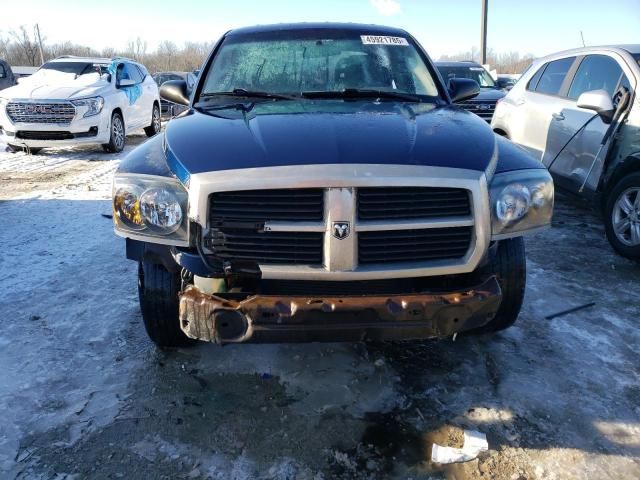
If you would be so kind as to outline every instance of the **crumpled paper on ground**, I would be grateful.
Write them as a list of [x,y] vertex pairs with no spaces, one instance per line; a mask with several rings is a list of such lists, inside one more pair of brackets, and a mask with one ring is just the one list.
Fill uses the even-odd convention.
[[434,443],[432,449],[431,459],[433,463],[444,464],[466,462],[475,459],[481,451],[488,451],[488,443],[485,434],[477,431],[465,430],[463,448],[445,447]]

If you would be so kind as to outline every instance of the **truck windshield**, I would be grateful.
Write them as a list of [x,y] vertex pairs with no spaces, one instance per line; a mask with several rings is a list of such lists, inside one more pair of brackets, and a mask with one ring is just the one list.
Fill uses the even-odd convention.
[[72,73],[78,75],[83,75],[89,73],[93,73],[97,72],[101,73],[107,73],[107,65],[97,64],[89,62],[65,62],[58,61],[54,62],[47,62],[40,67],[40,70],[53,70],[65,73]]
[[477,82],[482,88],[496,88],[496,84],[491,76],[483,67],[475,66],[437,66],[446,84],[450,78],[460,78],[471,79]]
[[296,95],[312,92],[334,93],[357,90],[378,91],[420,96],[423,100],[436,99],[439,94],[432,74],[412,41],[408,38],[379,36],[334,34],[323,30],[315,32],[302,32],[300,37],[296,39],[296,32],[273,37],[257,38],[252,35],[227,37],[217,53],[206,75],[201,95],[208,96],[240,89],[250,92]]

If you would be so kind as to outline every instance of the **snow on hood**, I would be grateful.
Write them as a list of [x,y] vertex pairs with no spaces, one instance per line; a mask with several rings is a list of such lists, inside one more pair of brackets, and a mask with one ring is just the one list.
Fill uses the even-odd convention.
[[76,74],[63,72],[52,70],[38,70],[38,71],[18,84],[2,91],[3,98],[18,99],[64,99],[86,97],[97,95],[109,85],[109,83],[104,75],[100,76],[97,72],[78,76]]

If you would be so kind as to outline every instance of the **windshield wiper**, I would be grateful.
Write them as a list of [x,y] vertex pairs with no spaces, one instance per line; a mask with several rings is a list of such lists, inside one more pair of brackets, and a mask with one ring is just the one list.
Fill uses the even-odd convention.
[[339,91],[312,91],[302,92],[301,95],[306,98],[365,98],[388,99],[393,99],[414,102],[422,102],[420,96],[394,91],[366,89],[347,88]]
[[200,99],[221,96],[248,97],[246,98],[260,98],[280,100],[288,100],[296,98],[296,97],[288,95],[259,91],[248,90],[243,88],[236,88],[229,92],[212,92],[204,93],[200,95]]

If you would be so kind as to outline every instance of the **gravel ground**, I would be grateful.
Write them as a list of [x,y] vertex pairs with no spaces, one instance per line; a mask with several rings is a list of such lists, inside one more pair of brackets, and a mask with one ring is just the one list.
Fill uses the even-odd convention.
[[[640,479],[640,337],[637,326],[640,315],[640,266],[615,255],[607,244],[601,223],[589,209],[559,197],[553,228],[527,239],[529,276],[525,304],[517,325],[499,335],[421,342],[370,344],[244,345],[220,347],[206,344],[183,350],[159,351],[146,339],[137,304],[136,265],[124,259],[124,241],[113,235],[109,212],[110,178],[120,158],[91,148],[44,150],[37,156],[0,152],[0,246],[0,316],[6,324],[0,333],[0,410],[4,416],[0,429],[0,478],[71,479],[144,478],[279,479],[442,479]],[[486,433],[490,450],[471,462],[446,467],[429,462],[432,444],[460,446],[465,427]],[[594,306],[549,320],[545,316],[591,302]],[[145,139],[140,136],[130,138],[131,146]]]

